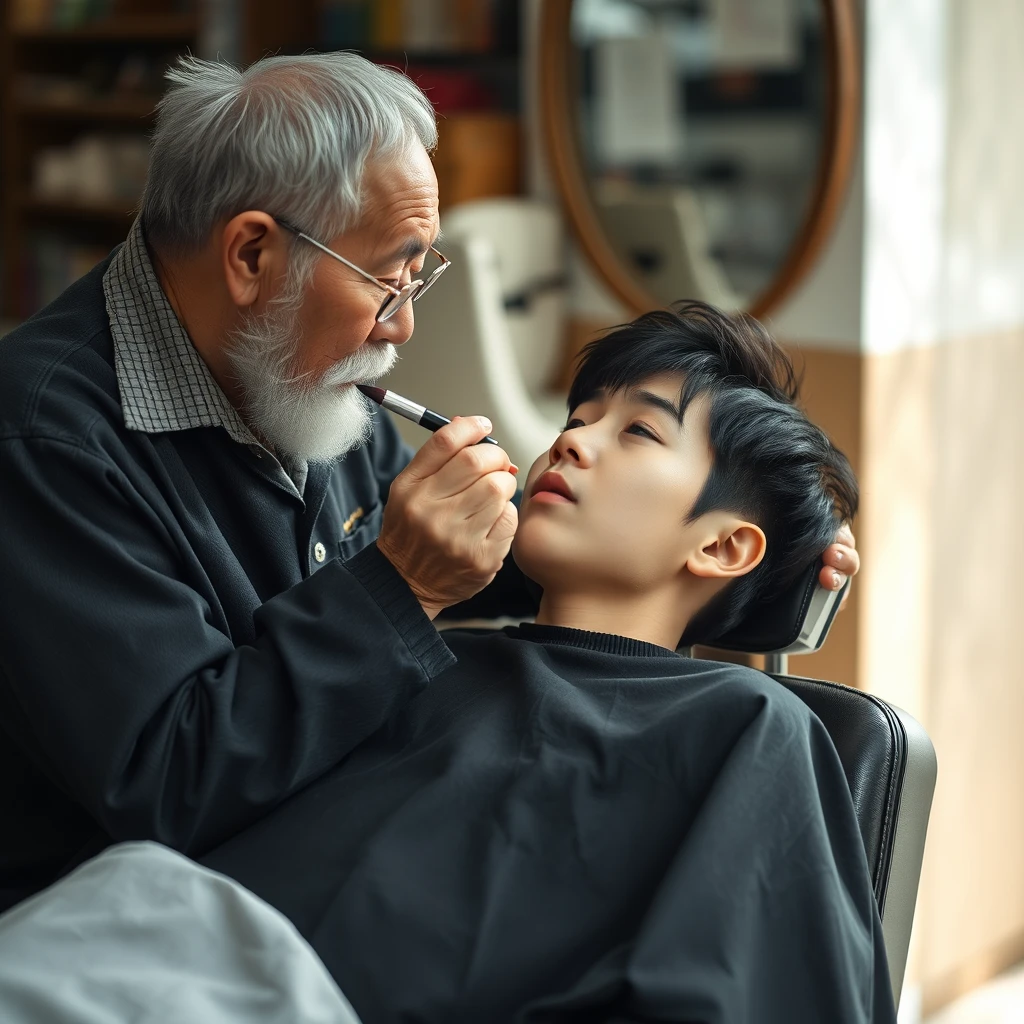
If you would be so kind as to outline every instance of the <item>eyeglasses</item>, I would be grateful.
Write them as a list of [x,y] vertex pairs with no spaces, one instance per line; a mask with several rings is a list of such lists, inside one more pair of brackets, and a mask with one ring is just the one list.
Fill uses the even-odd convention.
[[413,280],[399,289],[375,277],[284,220],[274,217],[276,222],[299,238],[311,244],[356,272],[388,293],[376,315],[376,321],[382,323],[390,319],[409,301],[418,301],[430,288],[451,263],[432,245],[428,247],[443,262],[424,280]]

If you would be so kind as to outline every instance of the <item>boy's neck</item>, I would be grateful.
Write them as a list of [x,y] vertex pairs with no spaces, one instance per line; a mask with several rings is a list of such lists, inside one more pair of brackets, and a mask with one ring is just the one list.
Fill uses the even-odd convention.
[[669,603],[662,594],[616,595],[556,591],[546,589],[542,598],[536,620],[538,624],[560,626],[628,637],[671,649],[676,648],[689,616],[674,602]]

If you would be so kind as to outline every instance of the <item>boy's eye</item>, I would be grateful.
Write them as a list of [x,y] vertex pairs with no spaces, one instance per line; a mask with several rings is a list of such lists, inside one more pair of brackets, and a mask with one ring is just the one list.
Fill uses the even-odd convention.
[[633,423],[627,428],[627,432],[636,434],[658,442],[659,439],[653,432],[640,423]]
[[[626,432],[647,438],[656,441],[660,441],[656,434],[641,423],[633,423],[626,428]],[[563,428],[563,432],[586,425],[584,421],[578,418],[571,418]]]

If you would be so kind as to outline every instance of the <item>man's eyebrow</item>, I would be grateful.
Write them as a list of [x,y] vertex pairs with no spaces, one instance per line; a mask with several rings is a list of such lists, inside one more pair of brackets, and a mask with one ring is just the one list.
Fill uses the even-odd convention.
[[682,412],[676,404],[652,392],[637,388],[629,388],[625,394],[629,401],[652,406],[673,416],[676,421],[681,424],[683,419]]
[[439,231],[432,242],[425,246],[420,238],[409,238],[380,262],[388,265],[398,262],[406,263],[414,260],[425,254],[428,248],[435,246],[442,236]]

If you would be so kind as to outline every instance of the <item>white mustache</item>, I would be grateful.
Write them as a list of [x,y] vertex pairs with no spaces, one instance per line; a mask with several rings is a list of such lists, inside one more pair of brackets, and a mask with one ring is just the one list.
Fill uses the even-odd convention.
[[390,372],[399,358],[396,346],[387,342],[366,342],[357,350],[341,360],[326,371],[316,386],[320,388],[328,388],[332,389],[344,384],[371,383]]

